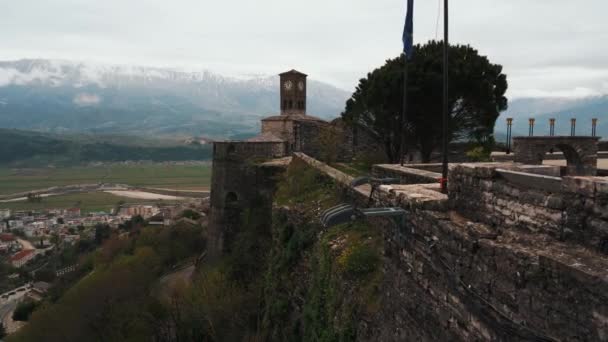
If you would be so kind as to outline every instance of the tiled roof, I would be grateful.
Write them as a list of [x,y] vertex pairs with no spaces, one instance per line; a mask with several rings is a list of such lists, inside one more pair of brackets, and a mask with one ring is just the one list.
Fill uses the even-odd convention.
[[0,241],[7,242],[12,241],[16,240],[15,239],[13,235],[14,234],[4,233],[5,234],[0,234]]
[[280,74],[279,75],[281,76],[289,74],[295,74],[305,76],[309,76],[305,74],[294,69],[291,70]]
[[313,121],[322,122],[326,123],[326,121],[317,117],[312,116],[308,115],[298,114],[291,114],[287,115],[277,115],[264,118],[262,121]]
[[34,250],[22,250],[11,257],[10,261],[15,261],[20,260],[34,253]]

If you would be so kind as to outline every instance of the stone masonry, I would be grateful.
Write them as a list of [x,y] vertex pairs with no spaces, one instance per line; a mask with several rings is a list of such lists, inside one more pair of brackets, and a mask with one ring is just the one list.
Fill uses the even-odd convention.
[[596,175],[597,167],[597,158],[599,137],[583,137],[579,136],[571,137],[556,136],[550,137],[533,137],[515,137],[513,141],[515,161],[523,164],[538,165],[542,164],[545,154],[553,150],[561,150],[567,161],[567,174],[573,176],[577,175],[582,176],[588,175],[592,176]]
[[[608,221],[604,213],[606,179],[589,177],[568,177],[563,179],[542,174],[553,174],[551,170],[529,168],[537,173],[522,172],[526,167],[510,164],[487,164],[451,165],[448,196],[437,192],[438,184],[382,186],[374,196],[374,206],[399,206],[407,210],[405,229],[400,229],[393,221],[379,219],[372,222],[385,236],[385,276],[381,287],[382,299],[378,313],[359,322],[358,331],[361,340],[388,341],[608,341],[608,260],[601,243],[604,226]],[[295,158],[302,160],[347,188],[348,176],[307,156],[296,154]],[[368,194],[360,187],[350,193],[362,203]]]

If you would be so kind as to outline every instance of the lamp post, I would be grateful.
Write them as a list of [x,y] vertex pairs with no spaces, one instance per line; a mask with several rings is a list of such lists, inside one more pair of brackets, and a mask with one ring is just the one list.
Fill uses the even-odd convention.
[[443,159],[442,172],[441,189],[443,193],[447,193],[448,163],[448,108],[449,102],[448,97],[449,93],[448,88],[448,82],[449,38],[449,13],[448,0],[444,0],[444,24],[443,69],[443,125],[442,129],[443,141]]
[[595,137],[596,137],[596,129],[598,120],[597,118],[593,118],[592,121],[592,136]]
[[555,118],[551,118],[550,120],[549,118],[550,126],[550,132],[549,132],[551,137],[553,137],[555,134],[555,123],[556,119]]
[[534,134],[534,128],[535,120],[534,118],[530,118],[529,121],[529,136],[533,136]]
[[576,118],[572,118],[571,121],[571,136],[575,136],[576,128]]
[[510,154],[511,150],[511,142],[512,128],[513,118],[507,118],[507,133],[506,150],[506,154]]

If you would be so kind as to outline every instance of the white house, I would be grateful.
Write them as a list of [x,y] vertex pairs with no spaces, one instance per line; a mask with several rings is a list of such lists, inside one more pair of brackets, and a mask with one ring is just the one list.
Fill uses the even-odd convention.
[[9,209],[0,209],[0,219],[6,219],[10,217],[11,215],[11,210]]

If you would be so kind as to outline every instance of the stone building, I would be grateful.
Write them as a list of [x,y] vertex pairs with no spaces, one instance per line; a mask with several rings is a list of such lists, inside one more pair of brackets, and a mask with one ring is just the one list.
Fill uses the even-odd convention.
[[281,111],[279,115],[275,115],[262,119],[262,131],[259,137],[254,138],[255,142],[264,139],[274,140],[279,139],[284,141],[287,147],[287,152],[300,151],[313,148],[318,133],[321,128],[329,125],[326,121],[313,116],[307,115],[306,111],[307,103],[307,75],[293,70],[280,74],[280,105]]
[[324,129],[335,129],[339,131],[338,152],[340,159],[352,159],[362,141],[366,146],[369,139],[351,129],[340,120],[330,123],[322,119],[307,114],[307,75],[293,69],[280,75],[280,113],[261,119],[261,131],[259,135],[244,141],[214,141],[210,207],[209,242],[208,250],[212,258],[230,250],[232,238],[238,231],[244,210],[267,200],[270,206],[274,182],[272,176],[281,169],[261,162],[288,156],[295,152],[302,152],[310,156],[319,158],[322,146],[318,139]]
[[304,151],[316,156],[318,148],[315,140],[320,130],[329,125],[326,121],[306,114],[307,100],[307,75],[294,70],[280,74],[280,114],[262,118],[261,134],[244,141],[232,141],[214,142],[213,155],[213,164],[210,203],[209,243],[208,250],[212,258],[230,250],[234,237],[239,230],[244,212],[248,208],[268,205],[269,212],[274,186],[273,175],[278,169],[271,164],[264,165],[263,161],[281,158],[289,155],[295,151]]

